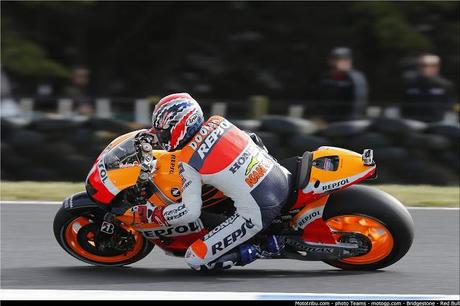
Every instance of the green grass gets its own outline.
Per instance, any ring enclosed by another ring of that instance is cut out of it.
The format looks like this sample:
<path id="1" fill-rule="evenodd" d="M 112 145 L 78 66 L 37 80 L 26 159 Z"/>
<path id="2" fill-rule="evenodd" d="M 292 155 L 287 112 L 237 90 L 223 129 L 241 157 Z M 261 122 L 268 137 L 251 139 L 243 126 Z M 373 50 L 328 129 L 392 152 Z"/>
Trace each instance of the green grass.
<path id="1" fill-rule="evenodd" d="M 460 186 L 450 186 L 446 187 L 442 186 L 420 185 L 377 185 L 376 187 L 394 196 L 407 206 L 432 206 L 459 207 L 460 199 Z"/>
<path id="2" fill-rule="evenodd" d="M 424 185 L 374 185 L 373 187 L 380 189 L 393 195 L 403 203 L 408 206 L 434 206 L 459 207 L 460 198 L 459 187 L 443 187 Z M 0 200 L 45 200 L 62 201 L 66 196 L 80 191 L 84 191 L 84 183 L 50 182 L 0 182 Z"/>
<path id="3" fill-rule="evenodd" d="M 0 200 L 42 200 L 61 201 L 66 197 L 71 194 L 85 190 L 84 183 L 54 182 L 32 182 L 28 181 L 18 182 L 8 182 L 2 181 L 0 184 Z"/>

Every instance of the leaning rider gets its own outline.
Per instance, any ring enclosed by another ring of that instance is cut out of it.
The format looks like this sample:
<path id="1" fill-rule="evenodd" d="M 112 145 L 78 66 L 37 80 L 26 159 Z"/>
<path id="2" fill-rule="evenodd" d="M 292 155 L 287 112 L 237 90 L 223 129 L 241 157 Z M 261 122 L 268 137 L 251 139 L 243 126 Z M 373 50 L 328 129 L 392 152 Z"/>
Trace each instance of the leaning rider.
<path id="1" fill-rule="evenodd" d="M 196 221 L 200 217 L 202 205 L 201 193 L 203 184 L 208 184 L 217 188 L 234 201 L 236 212 L 232 216 L 209 232 L 205 237 L 194 242 L 188 249 L 185 256 L 186 263 L 195 270 L 219 268 L 228 268 L 234 265 L 245 265 L 261 257 L 263 252 L 280 252 L 281 245 L 275 236 L 268 236 L 266 243 L 266 251 L 248 241 L 257 234 L 267 228 L 280 213 L 281 208 L 288 198 L 290 172 L 283 167 L 248 135 L 224 118 L 215 115 L 204 122 L 203 113 L 199 104 L 188 93 L 179 93 L 166 96 L 160 100 L 153 111 L 152 120 L 153 129 L 162 148 L 168 151 L 181 150 L 179 161 L 179 171 L 182 181 L 182 202 L 160 207 L 152 207 L 151 220 L 168 227 Z"/>

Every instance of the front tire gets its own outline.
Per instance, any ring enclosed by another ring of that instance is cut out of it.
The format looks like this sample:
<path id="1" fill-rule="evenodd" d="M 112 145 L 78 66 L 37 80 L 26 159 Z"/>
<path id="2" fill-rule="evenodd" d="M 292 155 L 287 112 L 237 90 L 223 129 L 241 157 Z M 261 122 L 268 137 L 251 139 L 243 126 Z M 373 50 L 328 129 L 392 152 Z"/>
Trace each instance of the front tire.
<path id="1" fill-rule="evenodd" d="M 90 237 L 94 235 L 95 227 L 93 222 L 104 215 L 98 208 L 81 208 L 69 211 L 61 206 L 54 219 L 53 228 L 55 237 L 59 244 L 67 253 L 80 260 L 87 263 L 98 266 L 122 266 L 134 263 L 142 259 L 152 251 L 154 245 L 147 240 L 139 232 L 134 232 L 136 242 L 132 250 L 125 252 L 115 251 L 111 251 L 104 253 L 99 252 Z"/>
<path id="2" fill-rule="evenodd" d="M 368 227 L 367 232 L 363 230 L 362 234 L 370 235 L 369 228 L 376 231 L 380 231 L 386 240 L 380 245 L 373 242 L 369 253 L 373 251 L 372 248 L 376 248 L 373 253 L 379 248 L 377 254 L 366 255 L 351 257 L 336 261 L 324 261 L 328 264 L 346 270 L 375 270 L 384 268 L 393 264 L 399 260 L 407 253 L 411 246 L 414 238 L 414 224 L 411 216 L 406 208 L 396 199 L 390 195 L 382 191 L 369 187 L 360 185 L 356 185 L 349 188 L 331 195 L 326 205 L 323 216 L 324 221 L 333 229 L 337 220 L 358 220 L 368 226 L 373 226 L 376 228 Z M 352 231 L 359 231 L 366 228 L 357 224 L 357 226 L 350 224 L 349 226 L 345 225 L 344 228 L 348 228 Z"/>

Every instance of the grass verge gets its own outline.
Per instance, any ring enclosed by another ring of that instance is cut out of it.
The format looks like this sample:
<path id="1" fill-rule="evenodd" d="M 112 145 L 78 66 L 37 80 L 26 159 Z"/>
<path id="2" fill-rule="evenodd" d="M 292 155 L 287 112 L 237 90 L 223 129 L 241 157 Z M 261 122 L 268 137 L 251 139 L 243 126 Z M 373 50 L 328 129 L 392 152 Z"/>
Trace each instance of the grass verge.
<path id="1" fill-rule="evenodd" d="M 394 196 L 407 206 L 422 206 L 459 207 L 460 197 L 460 187 L 445 187 L 425 185 L 373 185 L 373 187 L 380 189 Z M 61 201 L 67 196 L 80 191 L 84 191 L 84 183 L 54 182 L 33 182 L 26 181 L 22 182 L 0 182 L 0 200 L 42 200 Z"/>

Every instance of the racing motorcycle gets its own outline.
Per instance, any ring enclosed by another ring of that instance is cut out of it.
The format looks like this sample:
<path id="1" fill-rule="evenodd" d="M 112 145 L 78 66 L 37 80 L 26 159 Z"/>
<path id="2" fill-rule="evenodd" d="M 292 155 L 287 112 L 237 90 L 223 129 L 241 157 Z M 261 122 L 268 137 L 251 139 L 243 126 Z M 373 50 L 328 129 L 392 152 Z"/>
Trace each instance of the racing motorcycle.
<path id="1" fill-rule="evenodd" d="M 147 199 L 152 205 L 161 206 L 181 201 L 181 181 L 178 169 L 180 151 L 168 152 L 156 149 L 148 133 L 136 131 L 118 137 L 112 141 L 96 160 L 86 181 L 86 192 L 77 193 L 65 199 L 54 219 L 54 234 L 59 244 L 67 253 L 84 262 L 99 266 L 123 266 L 139 261 L 151 252 L 154 246 L 161 248 L 168 255 L 183 257 L 189 246 L 231 216 L 235 210 L 231 199 L 212 186 L 204 185 L 202 189 L 203 206 L 200 218 L 195 222 L 178 226 L 166 227 L 147 221 L 140 209 Z M 282 244 L 282 251 L 260 257 L 272 259 L 291 259 L 311 261 L 322 261 L 332 266 L 347 270 L 374 270 L 384 268 L 398 261 L 408 252 L 414 238 L 414 224 L 409 212 L 398 200 L 382 191 L 356 183 L 375 178 L 377 174 L 372 150 L 367 149 L 361 154 L 345 149 L 325 146 L 313 151 L 278 162 L 291 172 L 290 195 L 278 217 L 274 219 L 270 227 L 252 238 L 251 242 L 263 248 L 267 235 L 275 235 Z"/>

